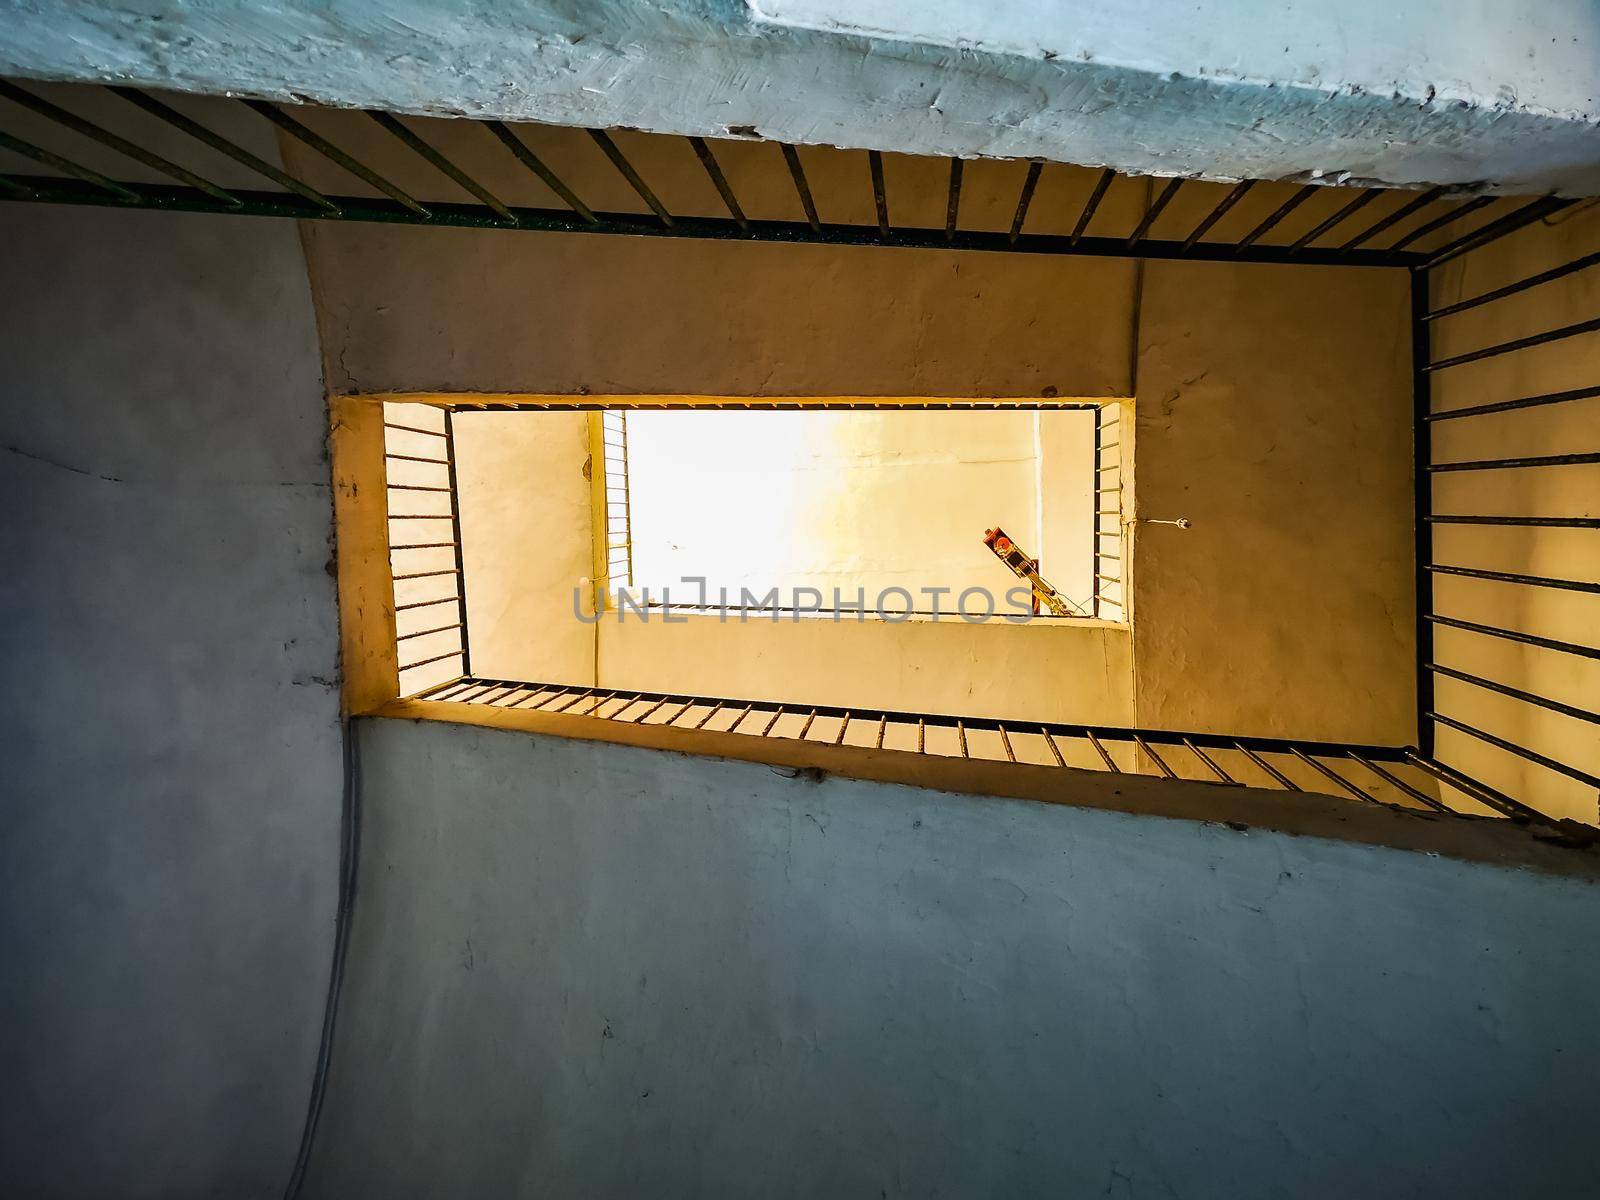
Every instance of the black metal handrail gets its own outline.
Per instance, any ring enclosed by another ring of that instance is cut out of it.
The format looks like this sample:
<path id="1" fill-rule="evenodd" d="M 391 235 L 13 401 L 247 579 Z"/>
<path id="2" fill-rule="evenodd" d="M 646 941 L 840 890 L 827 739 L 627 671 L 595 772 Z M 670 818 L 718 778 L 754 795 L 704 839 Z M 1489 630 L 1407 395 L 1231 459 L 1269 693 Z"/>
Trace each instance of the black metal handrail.
<path id="1" fill-rule="evenodd" d="M 0 174 L 0 199 L 323 220 L 609 234 L 1167 259 L 1405 267 L 1429 260 L 1411 244 L 1496 202 L 1493 196 L 1470 197 L 1435 186 L 1341 241 L 1330 237 L 1385 192 L 1379 188 L 1343 189 L 1333 183 L 1305 183 L 1249 231 L 1233 240 L 1210 240 L 1217 225 L 1257 183 L 1238 182 L 1193 224 L 1174 229 L 1170 213 L 1184 189 L 1201 182 L 1169 177 L 1152 189 L 1130 233 L 1089 235 L 1117 172 L 1103 168 L 1066 236 L 1028 234 L 1025 229 L 1047 163 L 1030 160 L 1007 231 L 959 229 L 963 161 L 949 159 L 949 194 L 942 228 L 897 225 L 881 152 L 864 152 L 875 221 L 861 225 L 823 222 L 797 147 L 777 143 L 805 216 L 802 222 L 751 217 L 706 138 L 681 139 L 709 177 L 729 216 L 716 218 L 674 214 L 607 130 L 586 131 L 649 213 L 596 212 L 503 121 L 458 118 L 463 124 L 478 127 L 567 205 L 563 210 L 511 206 L 393 113 L 365 114 L 477 204 L 451 203 L 415 196 L 299 120 L 294 107 L 251 98 L 234 101 L 388 198 L 336 195 L 314 188 L 153 96 L 129 87 L 111 87 L 107 91 L 285 190 L 273 191 L 227 189 L 12 82 L 0 80 L 1 98 L 177 181 L 180 187 L 110 179 L 57 153 L 0 130 L 0 146 L 67 176 Z M 1434 253 L 1446 261 L 1569 202 L 1543 196 L 1486 222 Z M 1283 245 L 1263 240 L 1310 200 L 1331 190 L 1351 193 L 1346 202 Z M 1369 247 L 1380 235 L 1437 205 L 1446 210 L 1381 249 Z"/>
<path id="2" fill-rule="evenodd" d="M 1445 372 L 1600 333 L 1600 317 L 1577 312 L 1578 319 L 1535 333 L 1440 357 L 1433 356 L 1433 333 L 1459 313 L 1477 312 L 1600 265 L 1599 250 L 1450 303 L 1432 307 L 1428 294 L 1429 272 L 1557 213 L 1571 203 L 1541 197 L 1436 251 L 1413 272 L 1411 305 L 1415 409 L 1417 620 L 1417 716 L 1420 753 L 1434 762 L 1437 729 L 1442 728 L 1514 761 L 1537 765 L 1554 784 L 1559 776 L 1593 790 L 1600 802 L 1600 776 L 1569 761 L 1552 746 L 1538 747 L 1550 729 L 1517 720 L 1518 738 L 1464 719 L 1439 702 L 1434 680 L 1440 677 L 1514 702 L 1508 713 L 1540 711 L 1586 725 L 1600 725 L 1600 712 L 1497 679 L 1445 659 L 1435 643 L 1434 629 L 1448 628 L 1553 654 L 1600 661 L 1600 646 L 1580 644 L 1524 628 L 1538 608 L 1506 602 L 1504 617 L 1470 620 L 1446 610 L 1435 581 L 1440 577 L 1474 580 L 1493 590 L 1484 603 L 1538 589 L 1600 595 L 1600 579 L 1551 576 L 1436 559 L 1434 532 L 1438 526 L 1475 526 L 1524 531 L 1525 538 L 1542 529 L 1600 531 L 1600 515 L 1590 512 L 1495 513 L 1478 497 L 1466 511 L 1435 512 L 1435 483 L 1455 474 L 1564 471 L 1600 466 L 1600 427 L 1591 427 L 1595 438 L 1569 452 L 1439 461 L 1434 454 L 1434 435 L 1441 424 L 1510 413 L 1519 422 L 1525 414 L 1600 398 L 1600 383 L 1440 410 L 1433 406 L 1433 382 Z M 1496 804 L 1509 798 L 1478 780 L 1479 797 Z M 1600 356 L 1591 354 L 1577 358 L 1600 375 Z M 1562 743 L 1600 746 L 1600 740 L 1581 736 Z M 1456 768 L 1436 762 L 1446 773 L 1460 774 Z"/>
<path id="3" fill-rule="evenodd" d="M 431 533 L 425 541 L 389 541 L 390 574 L 392 582 L 449 578 L 452 584 L 448 594 L 435 598 L 425 597 L 402 603 L 394 600 L 395 613 L 418 612 L 425 626 L 396 634 L 397 668 L 403 692 L 426 684 L 429 675 L 417 675 L 420 670 L 453 660 L 459 664 L 459 674 L 471 673 L 463 541 L 460 520 L 454 417 L 452 410 L 413 405 L 410 420 L 384 420 L 385 464 L 406 463 L 444 468 L 441 478 L 430 484 L 398 483 L 386 478 L 387 521 L 449 522 L 449 538 Z M 404 437 L 437 439 L 440 457 L 391 450 L 391 431 Z M 408 642 L 454 632 L 453 644 L 440 652 L 437 639 L 421 652 L 422 658 L 399 659 L 398 652 L 409 652 Z M 444 495 L 446 512 L 424 513 L 410 511 L 414 493 Z M 428 562 L 413 557 L 416 553 L 450 549 L 451 566 L 427 570 Z M 424 422 L 437 412 L 440 426 L 432 429 Z M 446 605 L 454 609 L 453 622 L 443 616 Z"/>
<path id="4" fill-rule="evenodd" d="M 1507 815 L 1538 817 L 1534 810 L 1458 772 L 1448 778 L 1409 747 L 1180 731 L 898 710 L 460 676 L 437 684 L 409 699 L 563 715 L 609 722 L 834 744 L 906 750 L 925 755 L 1019 763 L 1018 745 L 1038 738 L 1037 752 L 1027 758 L 1033 765 L 1065 767 L 1268 788 L 1294 792 L 1323 790 L 1331 783 L 1337 794 L 1369 803 L 1396 803 L 1441 812 L 1453 811 L 1446 799 L 1425 790 L 1427 777 L 1443 780 L 1475 800 Z M 936 750 L 926 734 L 937 729 L 956 733 L 953 752 Z M 997 734 L 997 742 L 978 744 L 973 734 Z M 1312 772 L 1298 783 L 1287 773 L 1303 768 Z M 866 742 L 846 742 L 852 728 L 860 731 Z M 785 718 L 800 728 L 792 734 L 781 729 Z"/>

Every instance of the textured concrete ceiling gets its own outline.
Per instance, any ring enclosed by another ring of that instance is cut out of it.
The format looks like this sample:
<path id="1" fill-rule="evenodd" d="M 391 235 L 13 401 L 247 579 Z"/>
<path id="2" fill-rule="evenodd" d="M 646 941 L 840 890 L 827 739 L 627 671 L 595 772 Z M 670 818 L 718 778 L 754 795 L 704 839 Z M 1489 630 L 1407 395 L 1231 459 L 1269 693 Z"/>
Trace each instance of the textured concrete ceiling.
<path id="1" fill-rule="evenodd" d="M 777 140 L 960 156 L 1035 157 L 1143 173 L 1226 179 L 1350 179 L 1404 187 L 1446 184 L 1514 192 L 1600 193 L 1600 126 L 1596 113 L 1600 9 L 1592 0 L 1515 3 L 1347 0 L 1341 5 L 1169 0 L 1132 11 L 1100 0 L 953 0 L 937 5 L 851 0 L 533 0 L 495 5 L 447 5 L 419 0 L 284 0 L 268 5 L 198 5 L 169 0 L 0 0 L 0 74 L 66 80 L 132 82 L 200 93 L 234 93 L 421 114 L 474 116 L 715 136 L 759 135 Z"/>

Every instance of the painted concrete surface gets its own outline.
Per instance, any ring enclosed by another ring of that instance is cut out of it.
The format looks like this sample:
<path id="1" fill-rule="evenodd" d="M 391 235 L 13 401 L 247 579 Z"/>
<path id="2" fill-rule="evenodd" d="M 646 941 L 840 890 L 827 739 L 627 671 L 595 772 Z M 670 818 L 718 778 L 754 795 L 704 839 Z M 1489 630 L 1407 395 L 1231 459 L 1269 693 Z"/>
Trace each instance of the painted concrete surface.
<path id="1" fill-rule="evenodd" d="M 1593 889 L 1545 876 L 1233 830 L 778 777 L 767 770 L 430 726 L 388 725 L 368 733 L 368 852 L 345 1033 L 312 1189 L 318 1194 L 733 1192 L 990 1190 L 1204 1195 L 1279 1194 L 1571 1194 L 1587 1179 L 1582 1120 L 1597 1057 L 1587 1019 L 1597 979 L 1582 931 L 1592 926 Z M 291 230 L 271 223 L 8 207 L 1 316 L 13 364 L 3 440 L 0 625 L 7 676 L 0 797 L 1 1137 L 7 1191 L 25 1195 L 278 1195 L 289 1172 L 308 1100 L 331 941 L 340 806 L 324 418 L 303 268 Z M 476 253 L 386 268 L 413 285 L 343 301 L 374 340 L 340 334 L 328 351 L 342 385 L 433 386 L 522 378 L 541 353 L 557 356 L 545 387 L 586 386 L 594 351 L 512 338 L 491 300 L 539 296 L 537 261 L 511 258 L 504 278 Z M 960 377 L 1049 385 L 1056 372 L 1000 355 L 1017 331 L 997 321 Z M 722 313 L 708 307 L 697 344 L 666 375 L 686 379 L 719 347 L 730 392 L 760 373 L 708 334 Z M 902 346 L 880 363 L 863 337 L 850 360 L 885 390 L 918 355 Z M 615 374 L 650 391 L 660 347 L 642 346 Z M 776 352 L 758 362 L 791 391 L 799 369 Z M 651 284 L 677 300 L 660 263 Z"/>
<path id="2" fill-rule="evenodd" d="M 891 787 L 780 778 L 771 768 L 450 726 L 362 722 L 363 872 L 327 1106 L 307 1196 L 1100 1195 L 1139 1197 L 1566 1196 L 1585 1193 L 1593 1173 L 1588 1098 L 1600 1051 L 1589 1015 L 1600 969 L 1588 946 L 1600 891 L 1572 879 L 1306 837 Z"/>
<path id="3" fill-rule="evenodd" d="M 1400 186 L 1457 184 L 1529 191 L 1600 191 L 1600 150 L 1596 150 L 1597 13 L 1591 0 L 1392 4 L 1369 0 L 1321 4 L 1167 2 L 1135 9 L 1098 0 L 867 4 L 861 0 L 533 0 L 515 5 L 461 7 L 365 0 L 297 0 L 250 8 L 158 2 L 3 0 L 0 74 L 64 80 L 134 82 L 186 91 L 310 99 L 334 105 L 727 137 L 756 135 L 787 141 L 966 156 L 1027 157 L 1118 167 L 1121 171 L 1233 179 L 1356 176 Z"/>
<path id="4" fill-rule="evenodd" d="M 667 691 L 737 698 L 773 698 L 797 703 L 1031 720 L 1130 725 L 1133 717 L 1132 649 L 1128 628 L 1104 622 L 967 623 L 957 619 L 875 622 L 818 620 L 719 622 L 715 616 L 684 616 L 682 624 L 609 619 L 599 623 L 599 686 L 621 690 Z"/>
<path id="5" fill-rule="evenodd" d="M 1131 261 L 1079 260 L 813 247 L 694 245 L 639 240 L 321 226 L 306 231 L 331 381 L 352 388 L 754 395 L 1136 395 L 1140 517 L 1192 520 L 1193 527 L 1135 526 L 1133 614 L 1145 643 L 1134 684 L 1126 632 L 1101 628 L 871 628 L 782 624 L 600 627 L 600 686 L 755 697 L 785 679 L 795 701 L 1180 728 L 1405 744 L 1414 738 L 1408 342 L 1403 272 L 1251 265 L 1147 264 L 1134 369 L 1136 269 Z M 896 194 L 908 206 L 942 198 L 940 177 L 910 177 Z M 740 187 L 789 186 L 777 161 L 752 164 Z M 664 163 L 641 163 L 655 180 L 676 178 Z"/>
<path id="6" fill-rule="evenodd" d="M 681 241 L 488 231 L 403 229 L 316 222 L 306 225 L 307 248 L 321 316 L 329 385 L 335 390 L 520 391 L 718 395 L 1128 396 L 1134 264 L 1115 260 L 1061 261 L 1044 256 Z M 718 203 L 687 147 L 637 137 L 626 149 L 675 212 Z M 807 163 L 826 220 L 871 218 L 872 194 L 863 156 L 817 155 Z M 537 145 L 591 203 L 621 203 L 616 172 L 582 135 L 554 131 Z M 774 147 L 747 147 L 736 184 L 754 210 L 769 196 L 795 206 L 793 185 Z M 408 187 L 404 149 L 374 124 L 325 120 L 350 150 Z M 893 182 L 897 213 L 943 199 L 946 175 L 934 162 Z M 439 145 L 474 170 L 493 164 L 510 176 L 517 165 L 485 136 Z M 290 145 L 286 152 L 294 172 L 318 187 L 344 188 L 335 172 Z M 1116 197 L 1116 216 L 1137 211 L 1145 189 L 1124 185 Z M 1071 201 L 1057 196 L 1043 218 L 1072 222 Z M 518 195 L 486 170 L 480 177 L 510 199 Z M 1014 185 L 995 207 L 1016 206 Z"/>
<path id="7" fill-rule="evenodd" d="M 1153 263 L 1146 265 L 1134 423 L 1137 518 L 1191 521 L 1190 529 L 1143 523 L 1134 525 L 1133 588 L 1137 721 L 1144 726 L 1404 745 L 1415 737 L 1413 544 L 1407 276 L 1402 272 L 1337 268 Z"/>
<path id="8" fill-rule="evenodd" d="M 760 245 L 726 246 L 580 237 L 307 225 L 305 233 L 331 389 L 358 391 L 405 390 L 744 395 L 1115 396 L 1131 389 L 1135 265 L 1114 260 L 1044 261 L 1028 257 Z M 951 625 L 881 628 L 762 623 L 716 627 L 717 645 L 683 635 L 696 626 L 599 627 L 601 685 L 758 696 L 785 679 L 795 698 L 972 713 L 1044 716 L 1123 724 L 1131 722 L 1131 677 L 1126 630 Z M 829 219 L 871 219 L 864 164 L 822 154 L 807 159 L 813 185 Z M 585 197 L 615 183 L 615 172 L 581 136 L 558 130 L 537 145 Z M 742 195 L 793 198 L 793 186 L 772 147 L 736 147 L 748 156 L 727 160 Z M 560 651 L 547 660 L 534 644 L 500 645 L 489 659 L 587 673 L 576 640 L 562 633 Z M 330 121 L 324 129 L 406 186 L 406 162 L 358 127 Z M 1007 223 L 1015 200 L 1015 180 L 963 190 L 973 220 Z M 944 178 L 891 163 L 908 171 L 895 179 L 895 202 L 932 215 Z M 1107 195 L 1116 217 L 1136 212 L 1145 189 L 1124 184 Z M 634 160 L 658 187 L 689 175 L 641 155 Z M 1056 196 L 1040 220 L 1072 223 L 1075 207 Z M 316 186 L 332 185 L 290 147 L 293 168 Z M 470 143 L 437 143 L 479 173 Z M 555 502 L 564 509 L 572 496 L 570 476 Z M 666 196 L 676 211 L 697 193 Z M 559 480 L 549 472 L 533 482 L 543 490 Z M 554 545 L 559 560 L 576 561 L 566 545 Z M 866 212 L 826 206 L 865 203 Z M 524 543 L 516 554 L 543 553 Z"/>
<path id="9" fill-rule="evenodd" d="M 512 233 L 318 225 L 307 231 L 330 358 L 343 354 L 328 376 L 339 390 L 522 391 L 619 394 L 1027 396 L 1041 393 L 1093 397 L 1127 395 L 1132 270 L 1120 261 L 1069 269 L 1086 291 L 1062 290 L 1060 263 L 936 252 L 848 250 L 803 246 L 717 244 Z M 425 292 L 412 292 L 419 271 L 428 272 Z"/>
<path id="10" fill-rule="evenodd" d="M 461 413 L 454 417 L 463 550 L 473 671 L 483 677 L 594 685 L 596 665 L 596 634 L 574 614 L 574 593 L 581 591 L 592 606 L 592 590 L 579 589 L 580 581 L 593 575 L 591 485 L 584 468 L 590 453 L 587 412 L 556 413 Z M 441 663 L 446 679 L 459 673 L 459 663 Z"/>
<path id="11" fill-rule="evenodd" d="M 1277 0 L 1150 0 L 1134 12 L 1115 0 L 951 0 L 930 6 L 913 0 L 747 0 L 757 18 L 788 25 L 1037 58 L 1083 59 L 1161 74 L 1333 91 L 1349 89 L 1413 99 L 1474 104 L 1496 101 L 1575 119 L 1600 116 L 1593 41 L 1600 19 L 1591 0 L 1550 0 L 1535 4 L 1416 0 L 1400 8 L 1380 0 L 1311 3 Z"/>
<path id="12" fill-rule="evenodd" d="M 1123 426 L 1134 447 L 1125 503 L 1139 519 L 1190 521 L 1190 528 L 1138 523 L 1132 527 L 1132 658 L 1126 631 L 1098 626 L 895 626 L 689 622 L 681 626 L 602 623 L 600 685 L 738 697 L 771 696 L 776 679 L 794 701 L 1088 722 L 1404 745 L 1415 739 L 1409 351 L 1406 278 L 1401 272 L 1298 267 L 1147 263 L 1138 323 L 1137 395 Z M 1089 291 L 1075 285 L 1075 262 L 1056 271 L 1063 291 Z"/>
<path id="13" fill-rule="evenodd" d="M 325 411 L 305 265 L 293 227 L 228 219 L 9 206 L 0 225 L 0 312 L 7 376 L 0 414 L 0 613 L 0 962 L 0 1191 L 11 1197 L 279 1197 L 293 1168 L 310 1096 L 332 953 L 342 782 Z"/>

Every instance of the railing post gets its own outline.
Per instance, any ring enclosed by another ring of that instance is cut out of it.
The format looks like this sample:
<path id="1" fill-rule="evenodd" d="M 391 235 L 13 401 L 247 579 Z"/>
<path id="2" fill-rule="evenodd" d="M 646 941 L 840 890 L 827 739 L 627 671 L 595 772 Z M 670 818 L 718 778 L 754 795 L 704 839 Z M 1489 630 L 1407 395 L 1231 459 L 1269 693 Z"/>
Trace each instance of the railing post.
<path id="1" fill-rule="evenodd" d="M 1426 319 L 1429 301 L 1429 281 L 1426 267 L 1415 267 L 1409 272 L 1412 362 L 1415 577 L 1415 645 L 1416 735 L 1419 752 L 1430 760 L 1434 754 L 1434 723 L 1429 715 L 1434 709 L 1434 681 L 1429 665 L 1433 660 L 1434 628 L 1429 616 L 1433 607 L 1433 562 L 1432 501 L 1431 380 L 1428 368 L 1431 350 L 1430 327 Z"/>
<path id="2" fill-rule="evenodd" d="M 1098 620 L 1101 615 L 1100 565 L 1101 561 L 1101 502 L 1100 484 L 1103 452 L 1102 445 L 1103 435 L 1102 430 L 1103 408 L 1097 405 L 1093 412 L 1094 428 L 1092 472 L 1092 528 L 1090 581 L 1091 585 L 1091 616 Z"/>
<path id="3" fill-rule="evenodd" d="M 453 409 L 446 407 L 443 412 L 448 478 L 451 524 L 453 532 L 455 569 L 457 588 L 458 618 L 460 623 L 461 675 L 471 677 L 470 645 L 460 512 L 460 507 L 456 460 L 456 447 L 453 431 Z"/>

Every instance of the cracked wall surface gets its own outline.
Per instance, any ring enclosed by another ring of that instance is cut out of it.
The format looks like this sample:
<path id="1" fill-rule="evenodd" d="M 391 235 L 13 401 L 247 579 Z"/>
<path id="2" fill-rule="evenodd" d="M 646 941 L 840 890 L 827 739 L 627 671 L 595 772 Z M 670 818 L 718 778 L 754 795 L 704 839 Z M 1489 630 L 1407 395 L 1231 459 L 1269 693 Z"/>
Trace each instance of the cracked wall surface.
<path id="1" fill-rule="evenodd" d="M 1042 158 L 1165 175 L 1266 179 L 1354 177 L 1404 187 L 1450 184 L 1529 192 L 1600 192 L 1599 15 L 1591 0 L 1407 4 L 1162 3 L 1156 12 L 1096 0 L 867 4 L 853 0 L 532 0 L 514 5 L 443 6 L 422 1 L 302 0 L 252 7 L 113 0 L 0 0 L 0 74 L 63 80 L 136 83 L 209 94 L 230 93 L 422 114 L 463 115 L 723 137 L 740 136 L 942 155 Z"/>
<path id="2" fill-rule="evenodd" d="M 340 842 L 342 762 L 326 411 L 305 262 L 292 226 L 215 217 L 14 206 L 0 223 L 0 310 L 7 378 L 0 409 L 0 656 L 0 958 L 0 1153 L 7 1195 L 79 1197 L 280 1196 L 290 1176 L 311 1096 L 332 954 Z M 272 141 L 244 127 L 229 132 L 270 157 Z"/>

